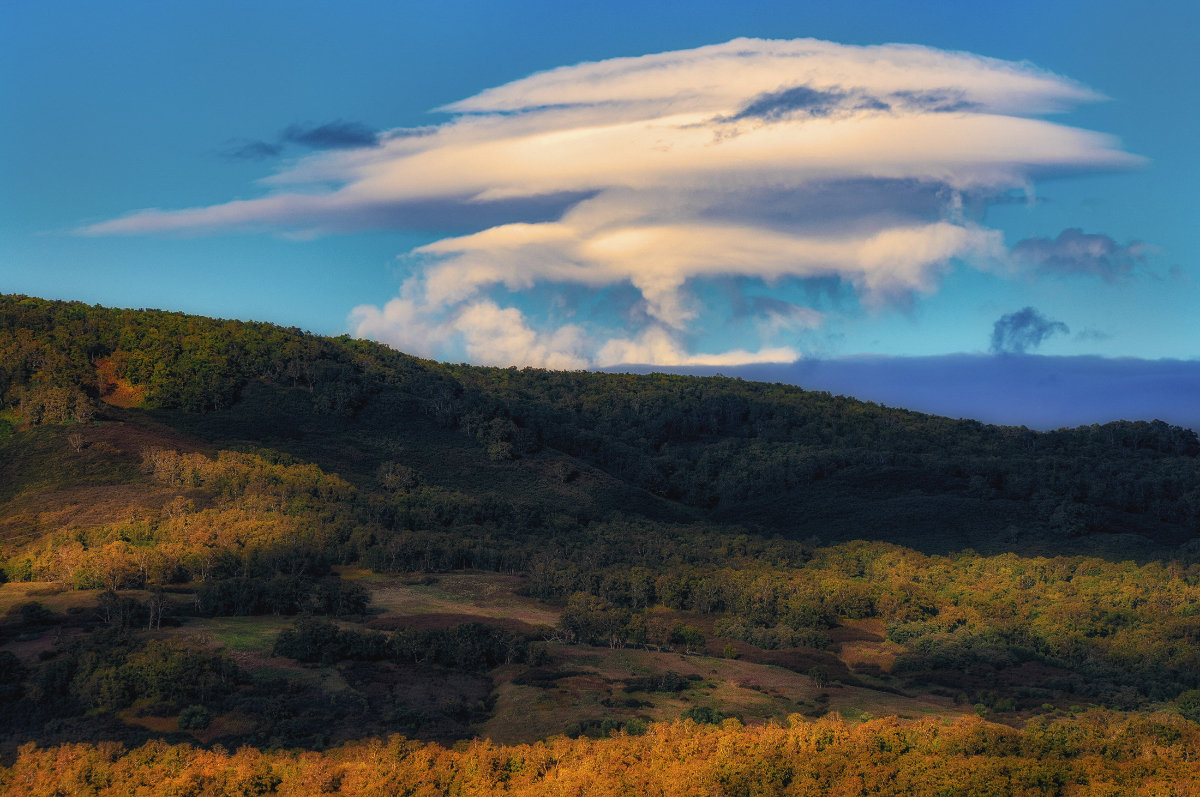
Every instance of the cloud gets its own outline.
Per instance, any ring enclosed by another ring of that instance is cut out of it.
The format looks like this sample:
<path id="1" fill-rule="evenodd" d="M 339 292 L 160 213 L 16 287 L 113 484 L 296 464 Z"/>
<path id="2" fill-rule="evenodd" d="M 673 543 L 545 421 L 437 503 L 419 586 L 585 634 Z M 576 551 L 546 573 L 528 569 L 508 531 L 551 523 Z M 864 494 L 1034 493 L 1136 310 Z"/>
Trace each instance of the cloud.
<path id="1" fill-rule="evenodd" d="M 1054 240 L 1040 237 L 1025 239 L 1013 246 L 1012 255 L 1014 259 L 1042 273 L 1058 275 L 1094 275 L 1112 283 L 1129 277 L 1138 263 L 1144 262 L 1149 247 L 1139 240 L 1123 246 L 1107 235 L 1085 233 L 1079 228 L 1064 229 Z"/>
<path id="2" fill-rule="evenodd" d="M 378 146 L 380 138 L 379 134 L 361 123 L 337 120 L 320 125 L 304 124 L 292 124 L 285 128 L 274 141 L 247 139 L 233 139 L 217 152 L 224 157 L 239 160 L 265 160 L 279 158 L 289 144 L 297 144 L 315 150 L 342 150 Z M 393 136 L 422 135 L 422 129 L 392 131 Z M 176 227 L 181 217 L 176 217 Z"/>
<path id="3" fill-rule="evenodd" d="M 1036 349 L 1048 338 L 1058 333 L 1069 334 L 1070 330 L 1064 323 L 1047 319 L 1032 307 L 1026 307 L 1019 311 L 1004 315 L 995 322 L 991 339 L 991 352 L 999 354 L 1022 354 Z"/>
<path id="4" fill-rule="evenodd" d="M 595 365 L 601 367 L 614 367 L 619 365 L 640 364 L 679 366 L 736 366 L 752 364 L 793 362 L 800 357 L 800 353 L 789 347 L 776 347 L 750 351 L 740 349 L 717 353 L 688 354 L 668 330 L 658 327 L 651 327 L 635 338 L 620 338 L 607 341 L 593 359 Z"/>
<path id="5" fill-rule="evenodd" d="M 315 149 L 348 149 L 378 146 L 380 136 L 362 123 L 337 120 L 332 122 L 314 126 L 295 124 L 288 126 L 279 137 L 284 141 L 299 144 Z"/>
<path id="6" fill-rule="evenodd" d="M 936 291 L 943 275 L 961 261 L 985 268 L 1008 259 L 1001 233 L 966 219 L 963 209 L 984 207 L 1045 177 L 1137 166 L 1113 138 L 1037 118 L 1102 98 L 1081 84 L 1030 65 L 910 45 L 859 47 L 813 40 L 775 41 L 739 38 L 726 44 L 562 67 L 499 86 L 437 109 L 451 116 L 443 125 L 373 132 L 352 122 L 289 128 L 280 141 L 318 148 L 264 181 L 267 195 L 200 208 L 140 211 L 78 230 L 87 236 L 265 231 L 309 235 L 377 228 L 428 230 L 443 237 L 402 257 L 410 275 L 399 298 L 449 337 L 427 351 L 442 356 L 514 357 L 514 362 L 600 363 L 636 355 L 660 364 L 691 362 L 698 329 L 718 329 L 734 321 L 707 308 L 696 293 L 712 280 L 750 278 L 775 289 L 828 279 L 850 287 L 865 307 L 878 309 Z M 637 298 L 622 317 L 555 319 L 519 302 L 522 292 L 553 285 L 635 289 Z M 760 338 L 731 341 L 728 357 L 745 361 L 796 351 L 796 336 L 817 318 L 800 310 L 757 326 Z M 407 341 L 412 333 L 388 326 L 388 305 L 353 315 L 357 334 Z"/>
<path id="7" fill-rule="evenodd" d="M 408 352 L 433 357 L 451 340 L 476 364 L 504 366 L 518 364 L 564 370 L 635 364 L 666 366 L 722 366 L 790 362 L 802 355 L 791 347 L 772 347 L 751 351 L 739 349 L 724 352 L 689 354 L 677 331 L 660 326 L 650 326 L 634 337 L 613 336 L 596 341 L 581 327 L 569 324 L 543 331 L 532 329 L 522 311 L 512 307 L 503 308 L 489 299 L 460 304 L 448 314 L 431 305 L 402 296 L 389 300 L 382 308 L 364 304 L 351 311 L 351 322 L 359 336 L 376 339 Z"/>
<path id="8" fill-rule="evenodd" d="M 224 157 L 241 160 L 264 160 L 277 157 L 283 152 L 283 146 L 277 143 L 258 140 L 239 139 L 228 142 L 218 153 Z"/>
<path id="9" fill-rule="evenodd" d="M 777 337 L 779 332 L 820 328 L 825 319 L 825 314 L 817 310 L 768 296 L 747 296 L 749 312 L 758 318 L 759 322 L 770 330 L 768 337 L 772 338 Z"/>
<path id="10" fill-rule="evenodd" d="M 1081 341 L 1098 342 L 1111 340 L 1113 335 L 1102 330 L 1091 328 L 1085 328 L 1078 331 L 1074 336 L 1074 340 Z"/>

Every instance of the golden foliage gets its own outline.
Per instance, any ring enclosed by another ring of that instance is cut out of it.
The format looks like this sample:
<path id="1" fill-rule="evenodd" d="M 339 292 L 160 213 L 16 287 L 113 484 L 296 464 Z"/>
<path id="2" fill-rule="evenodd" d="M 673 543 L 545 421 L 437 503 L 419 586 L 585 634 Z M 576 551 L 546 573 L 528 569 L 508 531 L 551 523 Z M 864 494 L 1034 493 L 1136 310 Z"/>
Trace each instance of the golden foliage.
<path id="1" fill-rule="evenodd" d="M 743 727 L 736 720 L 709 727 L 687 722 L 653 725 L 644 736 L 619 735 L 605 740 L 555 738 L 534 744 L 503 746 L 481 739 L 449 749 L 395 737 L 352 743 L 323 754 L 313 752 L 204 749 L 155 741 L 129 751 L 116 744 L 73 744 L 44 749 L 23 745 L 12 768 L 0 771 L 0 795 L 182 795 L 215 794 L 477 795 L 494 794 L 554 796 L 619 794 L 690 795 L 895 795 L 1186 794 L 1200 778 L 1200 728 L 1172 715 L 1127 716 L 1097 711 L 1076 717 L 1033 721 L 1021 731 L 975 718 L 907 720 L 885 718 L 851 726 L 834 716 L 809 723 L 794 717 L 788 726 Z"/>

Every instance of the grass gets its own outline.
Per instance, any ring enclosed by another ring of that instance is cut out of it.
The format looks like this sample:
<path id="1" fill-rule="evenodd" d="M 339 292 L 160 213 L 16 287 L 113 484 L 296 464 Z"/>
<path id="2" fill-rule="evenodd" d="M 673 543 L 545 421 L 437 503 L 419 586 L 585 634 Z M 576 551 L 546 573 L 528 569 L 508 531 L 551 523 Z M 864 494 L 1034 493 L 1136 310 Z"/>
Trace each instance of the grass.
<path id="1" fill-rule="evenodd" d="M 115 436 L 102 424 L 86 425 L 69 424 L 39 426 L 19 431 L 0 442 L 0 502 L 7 502 L 20 495 L 36 490 L 51 490 L 82 485 L 125 483 L 140 480 L 136 458 L 113 444 L 110 439 Z M 73 432 L 83 435 L 88 444 L 81 451 L 75 451 L 68 438 Z"/>
<path id="2" fill-rule="evenodd" d="M 295 618 L 271 616 L 251 616 L 247 617 L 225 617 L 190 620 L 180 629 L 186 633 L 211 638 L 216 645 L 232 651 L 257 653 L 269 655 L 279 632 L 291 626 Z"/>
<path id="3" fill-rule="evenodd" d="M 98 593 L 93 591 L 82 591 L 64 590 L 50 582 L 11 582 L 0 585 L 0 616 L 13 612 L 21 605 L 36 601 L 55 613 L 64 614 L 73 609 L 95 609 Z"/>
<path id="4" fill-rule="evenodd" d="M 343 577 L 358 581 L 371 592 L 371 607 L 383 611 L 376 621 L 407 619 L 417 624 L 424 624 L 435 615 L 445 616 L 448 624 L 474 620 L 483 622 L 501 620 L 532 627 L 558 625 L 560 610 L 516 593 L 523 580 L 517 576 L 493 573 L 454 573 L 439 575 L 433 585 L 406 584 L 403 577 L 375 574 L 363 570 L 343 571 Z"/>

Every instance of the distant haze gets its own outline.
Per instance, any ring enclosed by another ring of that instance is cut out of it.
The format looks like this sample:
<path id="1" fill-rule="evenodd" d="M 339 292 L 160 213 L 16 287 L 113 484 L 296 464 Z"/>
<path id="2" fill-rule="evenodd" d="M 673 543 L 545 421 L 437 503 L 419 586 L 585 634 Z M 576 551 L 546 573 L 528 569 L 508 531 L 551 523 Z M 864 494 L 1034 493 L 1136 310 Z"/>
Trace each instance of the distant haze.
<path id="1" fill-rule="evenodd" d="M 1200 431 L 1200 362 L 1175 360 L 1113 359 L 1089 356 L 1066 357 L 958 354 L 926 357 L 861 357 L 741 366 L 677 369 L 625 366 L 613 370 L 644 372 L 668 370 L 703 375 L 721 374 L 749 380 L 785 383 L 907 409 L 957 418 L 971 418 L 993 424 L 1025 426 L 1042 430 L 1121 420 L 1161 420 Z"/>

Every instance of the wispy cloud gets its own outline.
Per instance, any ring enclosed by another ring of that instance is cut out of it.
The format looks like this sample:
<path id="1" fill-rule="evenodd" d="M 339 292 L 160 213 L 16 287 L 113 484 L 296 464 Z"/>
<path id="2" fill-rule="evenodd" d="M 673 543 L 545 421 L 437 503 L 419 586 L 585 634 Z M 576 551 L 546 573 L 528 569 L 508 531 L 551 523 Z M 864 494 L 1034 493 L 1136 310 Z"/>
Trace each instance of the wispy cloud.
<path id="1" fill-rule="evenodd" d="M 265 160 L 281 157 L 288 145 L 297 145 L 316 150 L 343 150 L 378 146 L 379 134 L 360 122 L 336 120 L 325 124 L 297 123 L 289 125 L 273 140 L 246 139 L 242 138 L 229 140 L 217 153 L 225 157 L 240 160 Z"/>
<path id="2" fill-rule="evenodd" d="M 139 212 L 80 230 L 95 235 L 262 230 L 319 233 L 386 227 L 465 231 L 408 253 L 412 276 L 392 304 L 354 309 L 355 330 L 426 355 L 465 353 L 482 360 L 543 365 L 596 365 L 641 358 L 650 363 L 751 362 L 798 355 L 795 333 L 818 316 L 794 312 L 762 326 L 760 344 L 707 355 L 693 351 L 694 332 L 726 323 L 697 301 L 692 288 L 713 278 L 751 277 L 775 286 L 801 280 L 833 279 L 852 286 L 865 305 L 879 307 L 937 289 L 941 276 L 958 259 L 983 264 L 1007 259 L 1001 233 L 966 221 L 962 208 L 978 206 L 1048 175 L 1129 167 L 1140 162 L 1109 137 L 1036 118 L 1101 97 L 1073 81 L 1028 65 L 904 44 L 856 47 L 812 40 L 772 41 L 741 39 L 709 47 L 562 67 L 497 87 L 438 109 L 453 116 L 439 127 L 383 131 L 371 146 L 313 152 L 266 181 L 270 195 L 208 207 Z M 635 288 L 640 299 L 621 328 L 585 320 L 553 328 L 512 303 L 511 293 L 549 284 Z M 339 123 L 284 136 L 293 143 L 368 141 L 371 132 Z"/>
<path id="3" fill-rule="evenodd" d="M 1123 246 L 1107 235 L 1085 233 L 1079 228 L 1064 229 L 1055 239 L 1039 237 L 1022 240 L 1012 247 L 1012 255 L 1019 262 L 1027 265 L 1042 273 L 1061 275 L 1088 275 L 1097 276 L 1107 281 L 1118 281 L 1131 275 L 1137 264 L 1144 262 L 1148 249 L 1145 243 L 1138 241 Z"/>
<path id="4" fill-rule="evenodd" d="M 296 124 L 288 126 L 280 136 L 281 140 L 298 144 L 315 149 L 350 149 L 376 146 L 379 142 L 379 134 L 361 123 L 338 120 L 320 125 Z"/>
<path id="5" fill-rule="evenodd" d="M 284 147 L 281 143 L 258 140 L 235 139 L 228 142 L 219 150 L 219 154 L 228 158 L 240 160 L 265 160 L 278 157 L 282 154 Z"/>
<path id="6" fill-rule="evenodd" d="M 995 322 L 991 339 L 991 352 L 999 354 L 1022 354 L 1034 351 L 1047 339 L 1056 334 L 1069 334 L 1070 331 L 1066 324 L 1048 319 L 1032 307 L 1026 307 L 1019 311 L 1004 315 Z"/>

